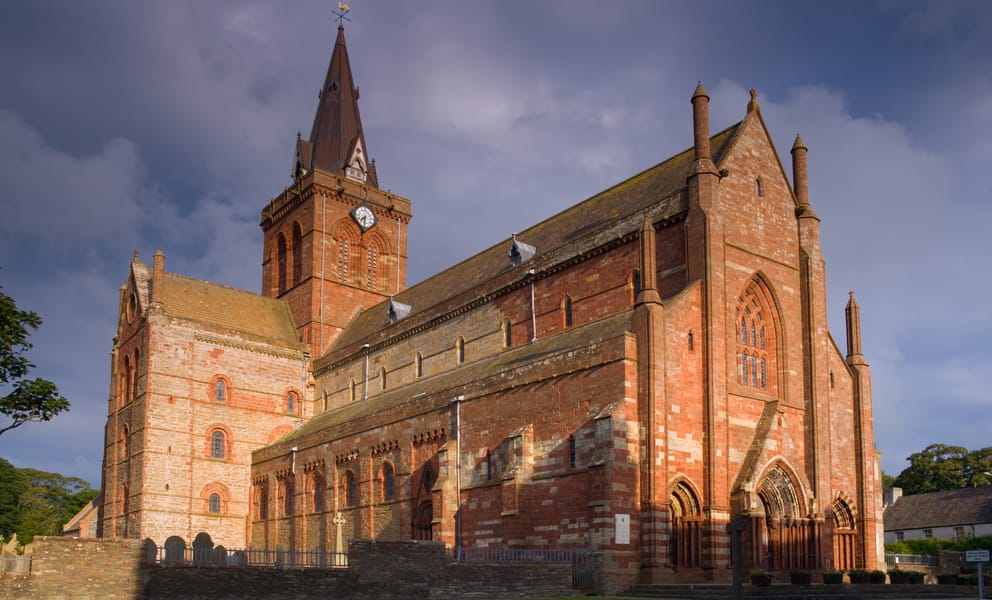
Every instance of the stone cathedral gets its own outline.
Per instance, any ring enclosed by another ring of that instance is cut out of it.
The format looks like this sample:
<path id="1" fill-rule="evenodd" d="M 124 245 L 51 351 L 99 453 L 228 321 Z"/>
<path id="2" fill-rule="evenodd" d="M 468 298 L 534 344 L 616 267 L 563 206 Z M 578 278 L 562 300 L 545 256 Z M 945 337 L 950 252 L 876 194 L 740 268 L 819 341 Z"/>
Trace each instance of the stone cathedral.
<path id="1" fill-rule="evenodd" d="M 789 181 L 753 93 L 739 122 L 711 133 L 708 96 L 701 84 L 691 93 L 689 148 L 411 287 L 406 287 L 407 246 L 413 201 L 380 188 L 364 133 L 343 28 L 339 28 L 310 134 L 295 141 L 292 184 L 263 206 L 261 295 L 170 273 L 160 250 L 148 266 L 135 254 L 120 293 L 120 320 L 114 339 L 99 524 L 103 537 L 193 540 L 201 532 L 228 548 L 334 550 L 335 539 L 438 540 L 450 547 L 584 548 L 597 552 L 599 576 L 617 588 L 637 582 L 724 581 L 730 579 L 730 522 L 741 527 L 745 565 L 777 569 L 875 568 L 880 556 L 881 484 L 873 435 L 870 370 L 861 349 L 860 311 L 852 293 L 845 310 L 846 339 L 838 343 L 827 329 L 825 269 L 817 214 L 807 186 L 807 148 L 798 136 L 791 150 L 793 181 Z"/>

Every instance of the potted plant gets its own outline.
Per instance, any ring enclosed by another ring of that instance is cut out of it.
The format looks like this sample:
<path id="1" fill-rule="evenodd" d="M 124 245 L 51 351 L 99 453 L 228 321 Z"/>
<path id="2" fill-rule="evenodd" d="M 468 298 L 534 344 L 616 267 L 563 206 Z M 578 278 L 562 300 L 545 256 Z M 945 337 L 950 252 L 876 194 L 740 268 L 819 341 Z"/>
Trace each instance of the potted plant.
<path id="1" fill-rule="evenodd" d="M 886 580 L 886 573 L 882 571 L 878 570 L 873 570 L 869 572 L 869 584 L 885 584 Z"/>
<path id="2" fill-rule="evenodd" d="M 824 584 L 831 585 L 838 585 L 843 583 L 843 571 L 837 571 L 831 570 L 822 572 L 822 579 Z"/>
<path id="3" fill-rule="evenodd" d="M 865 570 L 861 569 L 854 569 L 848 571 L 848 575 L 850 579 L 851 584 L 866 584 L 870 582 L 869 572 Z"/>
<path id="4" fill-rule="evenodd" d="M 790 571 L 790 582 L 794 585 L 809 585 L 812 581 L 812 572 L 803 570 L 797 570 L 793 571 Z"/>
<path id="5" fill-rule="evenodd" d="M 751 584 L 755 586 L 769 586 L 772 581 L 772 574 L 762 569 L 751 569 L 750 576 Z"/>
<path id="6" fill-rule="evenodd" d="M 910 581 L 911 571 L 903 571 L 898 569 L 889 571 L 889 575 L 890 583 L 895 584 L 908 584 Z"/>

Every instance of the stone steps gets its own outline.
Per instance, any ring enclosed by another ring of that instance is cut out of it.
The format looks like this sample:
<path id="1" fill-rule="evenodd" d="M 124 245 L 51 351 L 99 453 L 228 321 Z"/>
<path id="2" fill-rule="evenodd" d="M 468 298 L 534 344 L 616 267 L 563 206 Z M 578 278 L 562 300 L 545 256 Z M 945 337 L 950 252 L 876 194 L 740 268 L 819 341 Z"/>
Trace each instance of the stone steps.
<path id="1" fill-rule="evenodd" d="M 974 586 L 889 584 L 885 585 L 826 585 L 818 584 L 806 585 L 774 584 L 766 587 L 744 586 L 744 597 L 750 600 L 760 599 L 783 600 L 889 600 L 912 599 L 916 600 L 962 598 L 976 598 L 978 589 Z M 721 584 L 640 584 L 629 589 L 620 596 L 625 598 L 687 600 L 733 600 L 732 586 Z"/>

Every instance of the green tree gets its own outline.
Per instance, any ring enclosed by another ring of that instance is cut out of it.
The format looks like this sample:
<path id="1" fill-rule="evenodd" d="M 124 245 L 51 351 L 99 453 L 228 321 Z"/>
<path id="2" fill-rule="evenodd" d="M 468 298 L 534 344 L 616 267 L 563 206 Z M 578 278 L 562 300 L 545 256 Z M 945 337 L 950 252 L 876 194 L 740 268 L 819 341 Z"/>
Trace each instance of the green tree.
<path id="1" fill-rule="evenodd" d="M 43 321 L 35 312 L 19 310 L 13 299 L 0 291 L 0 390 L 11 389 L 8 393 L 0 398 L 0 413 L 9 418 L 9 424 L 0 426 L 0 434 L 29 422 L 47 421 L 70 408 L 69 401 L 60 394 L 52 382 L 38 378 L 28 379 L 27 374 L 35 365 L 29 362 L 25 354 L 33 345 L 27 340 L 31 330 L 37 329 Z"/>
<path id="2" fill-rule="evenodd" d="M 883 489 L 887 489 L 893 487 L 895 484 L 896 478 L 882 471 L 881 477 L 882 481 L 882 485 Z"/>
<path id="3" fill-rule="evenodd" d="M 0 538 L 8 538 L 17 531 L 20 524 L 20 517 L 19 506 L 20 498 L 26 488 L 26 482 L 20 471 L 4 459 L 0 459 Z"/>
<path id="4" fill-rule="evenodd" d="M 67 522 L 84 506 L 97 495 L 97 491 L 90 488 L 88 482 L 78 478 L 30 469 L 20 469 L 23 477 L 27 484 L 19 499 L 20 524 L 17 531 L 19 540 L 26 545 L 37 535 L 61 535 L 63 525 Z"/>
<path id="5" fill-rule="evenodd" d="M 905 494 L 910 495 L 935 492 L 991 484 L 992 480 L 988 473 L 992 472 L 992 447 L 971 451 L 963 447 L 940 444 L 932 444 L 922 451 L 908 456 L 910 466 L 903 470 L 895 480 L 893 485 L 903 488 Z"/>

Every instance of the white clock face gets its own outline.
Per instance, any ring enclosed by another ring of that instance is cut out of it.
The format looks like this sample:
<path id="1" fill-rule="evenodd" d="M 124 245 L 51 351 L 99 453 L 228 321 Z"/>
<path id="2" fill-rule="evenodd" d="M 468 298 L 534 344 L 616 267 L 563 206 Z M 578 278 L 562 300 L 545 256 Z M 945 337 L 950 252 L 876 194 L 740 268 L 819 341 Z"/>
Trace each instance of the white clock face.
<path id="1" fill-rule="evenodd" d="M 372 211 L 368 207 L 360 206 L 355 209 L 354 216 L 356 221 L 362 228 L 367 230 L 373 226 L 375 222 L 375 217 Z"/>

